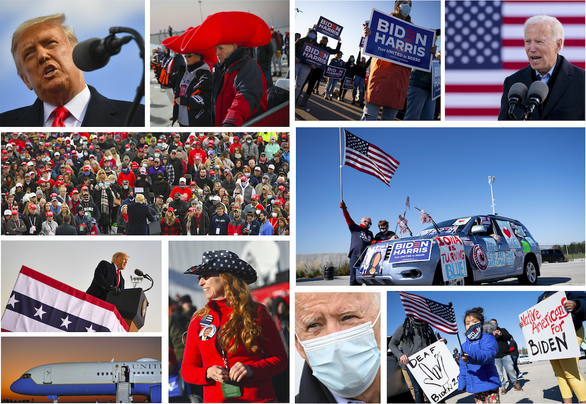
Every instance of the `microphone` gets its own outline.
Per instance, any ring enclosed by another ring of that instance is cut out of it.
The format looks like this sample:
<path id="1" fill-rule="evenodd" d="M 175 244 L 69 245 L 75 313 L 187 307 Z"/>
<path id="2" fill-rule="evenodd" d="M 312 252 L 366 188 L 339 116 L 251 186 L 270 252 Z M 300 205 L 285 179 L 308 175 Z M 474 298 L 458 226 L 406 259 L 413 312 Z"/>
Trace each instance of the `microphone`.
<path id="1" fill-rule="evenodd" d="M 542 103 L 548 95 L 549 90 L 547 85 L 541 81 L 534 81 L 531 85 L 528 91 L 528 107 L 523 116 L 523 120 L 529 119 L 531 116 L 536 106 Z"/>
<path id="2" fill-rule="evenodd" d="M 519 82 L 512 85 L 509 91 L 508 96 L 508 101 L 509 105 L 508 114 L 511 119 L 515 120 L 516 118 L 514 114 L 514 110 L 523 103 L 527 93 L 527 86 Z"/>
<path id="3" fill-rule="evenodd" d="M 143 277 L 152 281 L 152 279 L 149 275 L 144 273 L 139 269 L 135 269 L 134 273 L 138 276 L 139 276 Z"/>
<path id="4" fill-rule="evenodd" d="M 128 36 L 118 38 L 112 34 L 103 39 L 97 38 L 91 38 L 78 43 L 73 50 L 73 60 L 75 64 L 80 70 L 87 71 L 93 71 L 104 67 L 109 61 L 111 56 L 118 54 L 120 51 L 122 46 L 132 40 L 132 37 Z"/>

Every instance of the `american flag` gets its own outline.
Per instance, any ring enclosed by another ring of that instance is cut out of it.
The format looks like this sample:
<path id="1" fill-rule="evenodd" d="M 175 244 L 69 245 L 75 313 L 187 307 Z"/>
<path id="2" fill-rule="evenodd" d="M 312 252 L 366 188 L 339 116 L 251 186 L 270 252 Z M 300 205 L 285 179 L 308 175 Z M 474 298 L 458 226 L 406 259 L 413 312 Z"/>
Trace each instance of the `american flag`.
<path id="1" fill-rule="evenodd" d="M 23 332 L 124 332 L 128 331 L 128 326 L 114 305 L 80 291 L 23 265 L 1 320 L 2 331 Z"/>
<path id="2" fill-rule="evenodd" d="M 564 45 L 560 53 L 572 64 L 585 69 L 585 0 L 544 1 L 523 1 L 515 0 L 493 1 L 463 1 L 447 0 L 445 6 L 446 43 L 445 62 L 445 115 L 447 120 L 497 120 L 503 88 L 504 79 L 519 70 L 529 65 L 524 47 L 523 26 L 526 20 L 531 16 L 544 14 L 556 17 L 563 24 L 565 36 Z"/>
<path id="3" fill-rule="evenodd" d="M 439 303 L 424 297 L 405 292 L 398 292 L 400 296 L 406 315 L 410 317 L 414 317 L 427 323 L 439 330 L 449 334 L 459 334 L 454 311 L 452 306 Z"/>
<path id="4" fill-rule="evenodd" d="M 377 177 L 386 184 L 390 186 L 390 181 L 400 163 L 391 156 L 376 146 L 357 137 L 344 129 L 345 135 L 345 142 L 344 165 L 347 165 L 367 174 Z"/>

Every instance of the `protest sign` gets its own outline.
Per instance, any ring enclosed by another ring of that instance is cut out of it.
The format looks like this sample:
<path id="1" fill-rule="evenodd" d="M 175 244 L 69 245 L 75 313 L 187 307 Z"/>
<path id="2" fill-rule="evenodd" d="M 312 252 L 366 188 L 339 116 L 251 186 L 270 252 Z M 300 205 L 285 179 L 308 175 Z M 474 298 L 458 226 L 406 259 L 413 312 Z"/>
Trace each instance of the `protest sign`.
<path id="1" fill-rule="evenodd" d="M 346 69 L 332 66 L 327 66 L 327 67 L 324 72 L 324 77 L 327 77 L 336 80 L 342 79 L 340 78 L 344 77 L 344 76 Z"/>
<path id="2" fill-rule="evenodd" d="M 365 39 L 364 37 L 361 37 L 359 45 L 359 48 L 362 49 L 364 47 Z"/>
<path id="3" fill-rule="evenodd" d="M 389 263 L 395 263 L 419 261 L 429 261 L 432 248 L 432 240 L 425 240 L 408 241 L 402 241 L 396 242 L 391 245 L 392 250 L 389 259 Z"/>
<path id="4" fill-rule="evenodd" d="M 407 67 L 428 72 L 431 72 L 431 65 L 432 55 L 429 51 L 433 45 L 435 34 L 435 30 L 428 29 L 419 27 L 395 17 L 394 17 L 372 8 L 370 29 L 371 33 L 366 39 L 364 54 Z"/>
<path id="5" fill-rule="evenodd" d="M 325 69 L 330 56 L 330 54 L 324 50 L 305 41 L 301 51 L 301 56 L 306 59 L 306 63 L 311 65 L 311 64 L 321 69 Z"/>
<path id="6" fill-rule="evenodd" d="M 557 292 L 519 315 L 522 326 L 524 338 L 527 345 L 527 350 L 530 357 L 533 361 L 572 358 L 580 357 L 580 351 L 571 315 L 565 310 L 564 305 L 567 299 L 564 292 Z"/>
<path id="7" fill-rule="evenodd" d="M 496 222 L 497 222 L 500 228 L 502 233 L 506 240 L 509 247 L 512 248 L 521 248 L 521 245 L 519 241 L 511 228 L 510 223 L 506 221 L 497 220 Z"/>
<path id="8" fill-rule="evenodd" d="M 441 94 L 441 66 L 439 61 L 433 59 L 432 64 L 432 100 L 437 99 Z"/>
<path id="9" fill-rule="evenodd" d="M 458 388 L 459 367 L 453 358 L 445 343 L 441 341 L 438 341 L 433 344 L 416 353 L 408 358 L 407 366 L 431 402 L 436 403 L 442 400 L 452 392 Z"/>
<path id="10" fill-rule="evenodd" d="M 315 28 L 316 32 L 321 33 L 325 35 L 333 38 L 340 41 L 340 37 L 343 27 L 325 18 L 320 16 L 320 18 Z"/>
<path id="11" fill-rule="evenodd" d="M 362 275 L 369 276 L 380 275 L 382 270 L 382 264 L 386 253 L 387 245 L 383 245 L 379 244 L 379 245 L 372 246 L 368 249 L 365 257 L 362 263 L 360 268 L 360 272 Z"/>
<path id="12" fill-rule="evenodd" d="M 438 243 L 440 253 L 443 277 L 444 281 L 448 281 L 462 278 L 467 276 L 467 271 L 464 247 L 462 242 L 458 236 L 442 236 L 434 238 Z"/>
<path id="13" fill-rule="evenodd" d="M 345 77 L 343 83 L 342 89 L 345 90 L 349 90 L 353 89 L 353 78 L 349 77 Z"/>

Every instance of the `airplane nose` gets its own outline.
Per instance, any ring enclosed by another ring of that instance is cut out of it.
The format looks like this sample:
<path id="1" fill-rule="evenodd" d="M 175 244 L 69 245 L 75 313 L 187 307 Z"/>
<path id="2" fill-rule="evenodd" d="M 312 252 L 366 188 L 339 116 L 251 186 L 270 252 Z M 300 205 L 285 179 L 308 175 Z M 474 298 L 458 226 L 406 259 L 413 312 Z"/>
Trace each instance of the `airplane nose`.
<path id="1" fill-rule="evenodd" d="M 24 391 L 22 383 L 19 379 L 11 384 L 10 389 L 13 392 L 19 394 L 26 394 Z"/>

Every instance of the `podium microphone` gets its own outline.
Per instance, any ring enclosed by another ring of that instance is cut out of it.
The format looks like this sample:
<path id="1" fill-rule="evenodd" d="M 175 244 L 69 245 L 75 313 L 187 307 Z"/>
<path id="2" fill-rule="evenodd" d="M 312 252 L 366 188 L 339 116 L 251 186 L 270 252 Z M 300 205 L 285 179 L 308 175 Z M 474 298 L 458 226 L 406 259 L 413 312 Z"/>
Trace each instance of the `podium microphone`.
<path id="1" fill-rule="evenodd" d="M 526 96 L 528 90 L 526 85 L 519 82 L 512 85 L 509 91 L 508 96 L 509 109 L 508 110 L 508 116 L 513 120 L 517 119 L 514 114 L 514 110 L 523 103 Z"/>
<path id="2" fill-rule="evenodd" d="M 145 278 L 151 281 L 151 285 L 148 289 L 144 290 L 145 292 L 151 289 L 154 285 L 154 281 L 149 275 L 144 273 L 139 269 L 135 269 L 134 273 L 138 276 L 144 277 Z"/>
<path id="3" fill-rule="evenodd" d="M 78 43 L 74 48 L 73 53 L 73 60 L 76 66 L 81 70 L 89 72 L 102 68 L 109 62 L 111 56 L 118 54 L 121 50 L 122 46 L 132 40 L 132 36 L 126 36 L 121 38 L 117 38 L 113 34 L 103 39 L 97 38 L 91 38 Z"/>
<path id="4" fill-rule="evenodd" d="M 541 81 L 534 81 L 531 85 L 528 91 L 528 107 L 523 116 L 523 120 L 526 120 L 530 118 L 534 110 L 537 105 L 542 104 L 548 95 L 549 89 L 547 85 Z"/>

